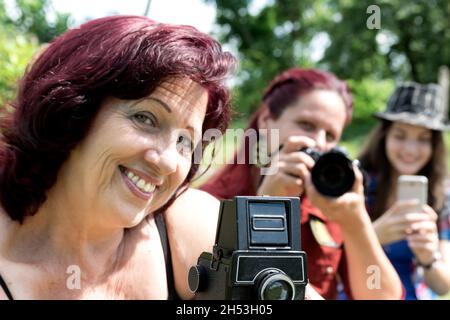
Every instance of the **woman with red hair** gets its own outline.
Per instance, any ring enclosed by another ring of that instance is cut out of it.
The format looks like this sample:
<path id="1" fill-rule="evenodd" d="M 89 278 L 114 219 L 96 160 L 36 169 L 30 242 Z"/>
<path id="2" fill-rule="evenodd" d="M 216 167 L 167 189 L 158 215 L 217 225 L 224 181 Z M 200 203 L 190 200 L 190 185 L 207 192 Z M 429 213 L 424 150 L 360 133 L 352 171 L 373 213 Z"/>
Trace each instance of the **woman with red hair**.
<path id="1" fill-rule="evenodd" d="M 1 121 L 0 164 L 0 299 L 164 299 L 178 295 L 184 298 L 193 298 L 187 287 L 188 267 L 195 263 L 199 254 L 212 246 L 215 231 L 208 223 L 198 226 L 198 221 L 214 219 L 197 211 L 175 218 L 161 214 L 188 185 L 198 169 L 198 164 L 193 163 L 194 151 L 206 147 L 200 141 L 203 131 L 214 128 L 223 132 L 228 125 L 230 112 L 229 93 L 223 82 L 236 63 L 230 54 L 223 52 L 219 43 L 192 27 L 157 23 L 145 17 L 131 16 L 114 16 L 91 21 L 56 38 L 35 60 L 21 81 L 12 112 L 5 114 Z M 168 252 L 169 243 L 175 236 L 181 241 Z M 177 261 L 172 267 L 171 258 Z"/>
<path id="2" fill-rule="evenodd" d="M 301 240 L 302 248 L 308 255 L 308 273 L 309 281 L 319 294 L 328 299 L 335 299 L 337 295 L 337 287 L 340 276 L 348 296 L 358 299 L 398 299 L 402 297 L 402 289 L 401 282 L 378 242 L 365 206 L 361 171 L 354 165 L 355 181 L 352 189 L 340 197 L 332 198 L 321 195 L 312 184 L 310 171 L 315 162 L 309 155 L 299 150 L 308 147 L 323 152 L 335 147 L 340 139 L 344 127 L 350 122 L 352 113 L 352 98 L 346 83 L 336 78 L 333 74 L 313 69 L 292 68 L 282 73 L 274 79 L 265 92 L 260 106 L 253 116 L 247 129 L 253 129 L 258 135 L 254 146 L 249 139 L 245 139 L 239 152 L 235 154 L 233 163 L 226 166 L 200 188 L 219 198 L 225 199 L 241 195 L 301 196 Z M 269 155 L 270 161 L 269 165 L 277 170 L 267 170 L 268 174 L 263 176 L 263 168 L 252 163 L 255 150 L 259 151 L 257 157 Z M 279 142 L 274 141 L 273 131 L 278 134 Z M 245 164 L 239 164 L 238 157 L 245 158 Z M 261 151 L 263 146 L 267 146 L 267 151 Z"/>

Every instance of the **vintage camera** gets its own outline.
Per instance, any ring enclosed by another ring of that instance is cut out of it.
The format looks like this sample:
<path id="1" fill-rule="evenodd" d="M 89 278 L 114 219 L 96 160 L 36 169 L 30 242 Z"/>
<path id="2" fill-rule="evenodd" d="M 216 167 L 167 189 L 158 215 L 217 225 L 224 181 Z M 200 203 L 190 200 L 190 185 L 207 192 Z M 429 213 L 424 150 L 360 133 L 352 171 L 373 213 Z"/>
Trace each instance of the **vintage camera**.
<path id="1" fill-rule="evenodd" d="M 238 196 L 231 200 L 225 200 L 221 202 L 219 219 L 215 243 L 212 253 L 203 252 L 198 259 L 198 264 L 189 270 L 189 286 L 191 291 L 197 293 L 196 298 L 203 300 L 304 300 L 305 288 L 307 281 L 306 254 L 300 250 L 300 231 L 299 198 L 289 197 L 252 197 Z"/>
<path id="2" fill-rule="evenodd" d="M 323 153 L 311 148 L 304 148 L 299 151 L 305 152 L 315 160 L 315 164 L 311 172 L 311 179 L 318 192 L 324 195 L 332 197 L 338 197 L 351 190 L 355 180 L 355 174 L 353 168 L 352 161 L 347 156 L 346 152 L 340 148 L 335 148 Z"/>

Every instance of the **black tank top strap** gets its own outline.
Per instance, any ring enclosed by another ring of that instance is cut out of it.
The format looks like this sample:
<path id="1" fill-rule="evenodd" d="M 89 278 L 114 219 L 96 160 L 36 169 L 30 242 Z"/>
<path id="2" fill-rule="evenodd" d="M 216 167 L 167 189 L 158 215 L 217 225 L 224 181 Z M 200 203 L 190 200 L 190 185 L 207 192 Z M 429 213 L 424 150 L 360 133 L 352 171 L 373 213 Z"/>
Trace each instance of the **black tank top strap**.
<path id="1" fill-rule="evenodd" d="M 175 287 L 175 283 L 173 273 L 172 261 L 171 256 L 170 246 L 168 238 L 166 226 L 164 218 L 164 213 L 157 213 L 155 217 L 156 224 L 160 235 L 163 250 L 165 259 L 166 271 L 167 282 L 168 288 L 168 300 L 181 300 L 177 294 Z"/>
<path id="2" fill-rule="evenodd" d="M 14 300 L 12 295 L 6 283 L 0 274 L 0 287 L 2 288 L 9 300 Z"/>

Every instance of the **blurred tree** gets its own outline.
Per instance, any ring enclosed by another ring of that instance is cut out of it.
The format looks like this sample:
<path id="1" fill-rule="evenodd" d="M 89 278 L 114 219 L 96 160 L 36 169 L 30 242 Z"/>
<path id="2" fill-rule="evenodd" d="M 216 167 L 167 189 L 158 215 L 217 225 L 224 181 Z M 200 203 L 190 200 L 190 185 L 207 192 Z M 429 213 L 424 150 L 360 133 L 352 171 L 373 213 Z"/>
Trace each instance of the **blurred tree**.
<path id="1" fill-rule="evenodd" d="M 40 43 L 46 43 L 53 39 L 53 38 L 67 30 L 70 22 L 70 14 L 64 13 L 60 13 L 53 9 L 52 4 L 50 0 L 16 0 L 11 2 L 11 14 L 5 15 L 3 24 L 14 26 L 18 32 L 31 34 L 35 35 Z M 4 0 L 1 0 L 0 7 L 3 7 L 3 11 L 5 11 Z"/>
<path id="2" fill-rule="evenodd" d="M 328 15 L 326 7 L 314 0 L 292 1 L 270 1 L 256 14 L 252 1 L 242 0 L 205 0 L 206 2 L 215 3 L 217 7 L 216 21 L 220 28 L 217 33 L 220 39 L 236 50 L 239 56 L 240 66 L 235 93 L 235 97 L 238 111 L 242 113 L 248 113 L 259 104 L 262 92 L 269 82 L 279 71 L 295 65 L 311 66 L 313 62 L 310 57 L 312 51 L 309 44 L 316 32 L 315 26 L 326 20 Z"/>
<path id="3" fill-rule="evenodd" d="M 51 2 L 48 0 L 18 0 L 9 2 L 10 6 L 6 7 L 5 0 L 0 0 L 0 108 L 7 102 L 13 100 L 17 86 L 17 82 L 22 75 L 27 64 L 39 48 L 39 43 L 46 43 L 59 34 L 67 30 L 69 21 L 69 14 L 60 14 L 51 8 Z"/>
<path id="4" fill-rule="evenodd" d="M 322 60 L 331 70 L 347 78 L 360 79 L 370 75 L 380 78 L 409 79 L 420 82 L 437 82 L 439 67 L 445 65 L 450 66 L 450 0 L 418 0 L 406 2 L 399 0 L 339 0 L 328 2 L 335 13 L 334 19 L 328 20 L 324 28 L 330 37 L 331 43 L 327 49 Z M 381 18 L 381 28 L 372 30 L 367 27 L 366 23 L 370 14 L 366 13 L 367 7 L 375 4 L 380 8 Z"/>
<path id="5" fill-rule="evenodd" d="M 12 28 L 7 32 L 0 32 L 0 108 L 7 102 L 12 100 L 16 92 L 17 82 L 22 75 L 28 62 L 39 47 L 36 39 L 25 34 L 19 34 Z M 2 30 L 6 29 L 3 25 Z"/>
<path id="6" fill-rule="evenodd" d="M 355 101 L 359 103 L 373 97 L 372 92 L 365 89 L 370 84 L 376 84 L 378 79 L 390 79 L 399 80 L 410 79 L 422 82 L 436 82 L 439 65 L 450 65 L 450 0 L 415 0 L 406 3 L 400 0 L 323 0 L 319 1 L 307 0 L 268 0 L 259 11 L 255 10 L 255 4 L 262 2 L 249 0 L 204 0 L 216 4 L 217 10 L 216 22 L 219 28 L 217 33 L 221 41 L 236 49 L 241 64 L 235 89 L 235 106 L 240 113 L 248 114 L 260 101 L 262 91 L 275 74 L 286 68 L 294 66 L 313 66 L 332 71 L 341 78 L 356 80 L 352 86 L 358 89 L 355 93 Z M 381 29 L 368 29 L 367 21 L 371 15 L 366 9 L 372 5 L 379 5 L 381 16 Z M 357 105 L 357 109 L 362 107 L 365 115 L 384 106 L 385 101 L 376 100 L 369 107 Z M 384 90 L 380 96 L 387 97 L 391 92 L 391 85 L 376 85 L 377 90 Z M 356 81 L 364 80 L 359 87 Z"/>
<path id="7" fill-rule="evenodd" d="M 348 82 L 353 94 L 355 108 L 353 114 L 353 120 L 360 121 L 371 118 L 374 111 L 381 111 L 385 108 L 385 104 L 395 87 L 395 82 L 389 79 L 385 80 L 381 80 L 368 77 L 360 80 L 349 79 Z"/>

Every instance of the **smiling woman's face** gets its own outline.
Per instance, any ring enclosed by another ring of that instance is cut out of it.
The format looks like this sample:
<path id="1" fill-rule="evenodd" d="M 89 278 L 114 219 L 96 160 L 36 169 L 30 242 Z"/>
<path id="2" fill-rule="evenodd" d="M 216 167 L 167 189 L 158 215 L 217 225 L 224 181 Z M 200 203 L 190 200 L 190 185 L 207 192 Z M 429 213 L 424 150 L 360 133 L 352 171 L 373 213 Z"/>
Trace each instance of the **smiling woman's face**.
<path id="1" fill-rule="evenodd" d="M 193 148 L 200 140 L 208 99 L 207 91 L 198 84 L 188 79 L 175 79 L 165 82 L 146 98 L 138 100 L 124 100 L 109 98 L 104 101 L 91 129 L 86 137 L 73 151 L 68 161 L 63 166 L 59 176 L 65 181 L 64 187 L 91 208 L 92 212 L 107 212 L 107 218 L 110 223 L 125 227 L 131 227 L 139 223 L 148 213 L 156 210 L 166 203 L 185 179 L 190 169 Z"/>
<path id="2" fill-rule="evenodd" d="M 389 129 L 386 138 L 386 155 L 396 173 L 400 175 L 415 175 L 428 163 L 431 158 L 433 149 L 432 142 L 432 130 L 419 126 L 397 122 L 394 122 Z"/>

